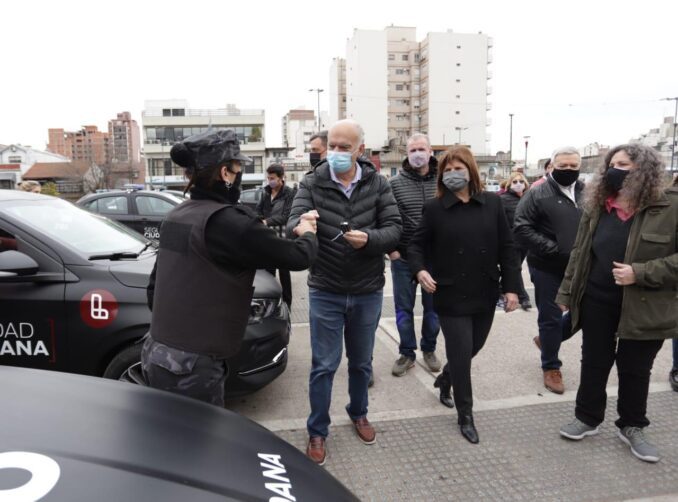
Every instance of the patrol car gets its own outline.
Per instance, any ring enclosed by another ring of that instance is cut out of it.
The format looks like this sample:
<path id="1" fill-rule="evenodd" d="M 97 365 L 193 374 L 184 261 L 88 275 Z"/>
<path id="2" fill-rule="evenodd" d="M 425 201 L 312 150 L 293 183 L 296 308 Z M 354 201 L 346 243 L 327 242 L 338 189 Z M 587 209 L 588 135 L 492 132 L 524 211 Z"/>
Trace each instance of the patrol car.
<path id="1" fill-rule="evenodd" d="M 0 365 L 20 366 L 84 374 L 118 379 L 140 359 L 141 340 L 149 328 L 151 313 L 147 305 L 147 286 L 157 253 L 154 243 L 117 222 L 92 214 L 58 198 L 19 191 L 0 190 Z M 266 385 L 285 370 L 290 329 L 289 312 L 281 297 L 281 287 L 268 272 L 258 271 L 255 279 L 249 321 L 240 352 L 226 362 L 231 370 L 226 383 L 226 393 L 230 396 L 252 392 Z"/>
<path id="2" fill-rule="evenodd" d="M 326 502 L 357 501 L 356 497 L 322 468 L 316 465 L 300 451 L 257 424 L 232 412 L 189 398 L 140 386 L 76 375 L 0 366 L 0 401 L 2 405 L 2 426 L 0 430 L 0 500 L 57 502 L 94 501 L 100 502 L 129 501 L 197 502 L 242 500 L 283 502 L 322 500 Z"/>
<path id="3" fill-rule="evenodd" d="M 124 224 L 140 233 L 149 239 L 159 240 L 161 222 L 168 212 L 186 199 L 167 191 L 133 190 L 121 191 L 89 194 L 76 201 L 76 205 L 91 212 L 103 215 Z"/>

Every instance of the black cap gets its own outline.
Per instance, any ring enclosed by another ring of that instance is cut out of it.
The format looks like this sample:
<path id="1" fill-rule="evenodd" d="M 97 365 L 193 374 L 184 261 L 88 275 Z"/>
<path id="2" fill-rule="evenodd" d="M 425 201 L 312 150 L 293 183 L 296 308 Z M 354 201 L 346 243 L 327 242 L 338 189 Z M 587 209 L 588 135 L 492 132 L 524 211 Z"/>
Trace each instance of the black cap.
<path id="1" fill-rule="evenodd" d="M 236 160 L 243 162 L 252 162 L 252 159 L 240 153 L 239 141 L 234 131 L 230 129 L 216 131 L 211 130 L 191 136 L 180 143 L 175 144 L 170 151 L 170 156 L 175 163 L 183 167 L 191 169 L 200 169 L 221 166 L 227 161 Z"/>

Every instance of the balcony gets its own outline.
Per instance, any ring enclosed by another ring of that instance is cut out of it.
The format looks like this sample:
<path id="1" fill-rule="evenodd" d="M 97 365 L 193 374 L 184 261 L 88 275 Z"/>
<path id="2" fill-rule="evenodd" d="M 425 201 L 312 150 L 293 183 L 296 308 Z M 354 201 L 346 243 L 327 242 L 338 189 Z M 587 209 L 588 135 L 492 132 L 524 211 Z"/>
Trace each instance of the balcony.
<path id="1" fill-rule="evenodd" d="M 486 103 L 486 111 L 488 111 L 492 110 L 492 103 L 488 103 L 490 102 Z"/>
<path id="2" fill-rule="evenodd" d="M 488 96 L 492 94 L 493 90 L 491 86 L 487 86 L 486 92 L 486 96 L 487 94 Z"/>

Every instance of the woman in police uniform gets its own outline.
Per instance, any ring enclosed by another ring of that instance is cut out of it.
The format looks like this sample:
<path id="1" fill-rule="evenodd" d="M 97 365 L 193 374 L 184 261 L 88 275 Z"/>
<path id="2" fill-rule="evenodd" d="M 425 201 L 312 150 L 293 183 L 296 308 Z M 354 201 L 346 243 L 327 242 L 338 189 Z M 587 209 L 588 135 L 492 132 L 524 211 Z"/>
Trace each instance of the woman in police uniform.
<path id="1" fill-rule="evenodd" d="M 317 254 L 315 216 L 307 213 L 295 229 L 298 239 L 288 240 L 280 238 L 248 209 L 237 204 L 240 192 L 241 164 L 251 160 L 240 153 L 237 137 L 232 130 L 208 131 L 173 145 L 170 155 L 175 163 L 187 169 L 191 199 L 172 209 L 163 223 L 157 260 L 149 288 L 149 304 L 153 310 L 150 334 L 142 349 L 142 369 L 150 386 L 224 406 L 224 382 L 228 372 L 225 360 L 238 352 L 247 324 L 256 269 L 273 268 L 300 270 L 308 268 Z"/>

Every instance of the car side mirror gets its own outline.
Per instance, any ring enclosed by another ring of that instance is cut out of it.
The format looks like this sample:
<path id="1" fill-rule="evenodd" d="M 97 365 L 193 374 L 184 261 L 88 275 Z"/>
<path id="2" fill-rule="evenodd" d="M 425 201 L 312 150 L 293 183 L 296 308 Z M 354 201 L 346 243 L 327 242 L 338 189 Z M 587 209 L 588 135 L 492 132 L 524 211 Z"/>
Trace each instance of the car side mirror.
<path id="1" fill-rule="evenodd" d="M 8 250 L 0 253 L 0 272 L 4 273 L 1 275 L 14 274 L 18 276 L 33 275 L 37 273 L 39 269 L 39 266 L 37 262 L 29 256 L 21 252 L 12 250 Z"/>

